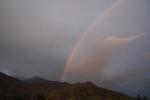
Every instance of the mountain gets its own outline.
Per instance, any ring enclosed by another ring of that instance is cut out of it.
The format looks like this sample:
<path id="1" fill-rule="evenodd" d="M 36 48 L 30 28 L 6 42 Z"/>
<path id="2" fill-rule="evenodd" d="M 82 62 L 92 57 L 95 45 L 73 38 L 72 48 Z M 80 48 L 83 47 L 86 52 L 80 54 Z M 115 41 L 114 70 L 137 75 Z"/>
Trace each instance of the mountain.
<path id="1" fill-rule="evenodd" d="M 9 99 L 7 100 L 11 99 L 14 95 L 16 95 L 20 96 L 25 95 L 30 93 L 29 89 L 31 87 L 29 86 L 24 82 L 13 77 L 9 76 L 6 75 L 0 72 L 0 100 L 2 100 L 8 96 L 9 96 Z"/>
<path id="2" fill-rule="evenodd" d="M 91 82 L 87 82 L 83 83 L 72 84 L 64 82 L 60 82 L 47 80 L 39 77 L 34 77 L 30 79 L 27 79 L 23 81 L 10 76 L 8 76 L 2 73 L 0 73 L 0 100 L 135 100 L 135 98 L 131 97 L 121 93 L 106 89 L 102 88 L 101 88 L 97 86 Z"/>

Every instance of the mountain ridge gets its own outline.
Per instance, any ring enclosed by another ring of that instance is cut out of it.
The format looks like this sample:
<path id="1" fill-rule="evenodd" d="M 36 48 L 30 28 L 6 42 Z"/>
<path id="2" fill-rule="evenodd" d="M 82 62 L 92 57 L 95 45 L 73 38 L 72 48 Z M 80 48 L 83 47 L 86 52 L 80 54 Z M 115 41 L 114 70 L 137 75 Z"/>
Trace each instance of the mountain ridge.
<path id="1" fill-rule="evenodd" d="M 64 82 L 60 82 L 47 80 L 43 78 L 37 77 L 35 77 L 22 81 L 11 76 L 6 75 L 2 73 L 0 73 L 0 99 L 2 99 L 6 98 L 5 100 L 11 100 L 7 98 L 11 98 L 16 97 L 20 97 L 25 98 L 22 100 L 32 100 L 33 98 L 37 98 L 36 99 L 33 100 L 38 100 L 37 97 L 38 97 L 39 94 L 44 95 L 45 99 L 42 100 L 135 100 L 135 98 L 128 96 L 122 93 L 99 87 L 94 84 L 93 83 L 88 81 L 84 83 L 80 83 L 72 84 Z M 13 100 L 17 100 L 19 99 L 15 99 Z"/>

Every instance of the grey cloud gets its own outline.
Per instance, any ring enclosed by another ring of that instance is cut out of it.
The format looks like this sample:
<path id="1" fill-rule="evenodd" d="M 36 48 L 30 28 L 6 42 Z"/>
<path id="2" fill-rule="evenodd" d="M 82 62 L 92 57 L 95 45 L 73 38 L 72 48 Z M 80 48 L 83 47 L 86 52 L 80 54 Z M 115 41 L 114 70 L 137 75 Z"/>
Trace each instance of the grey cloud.
<path id="1" fill-rule="evenodd" d="M 69 56 L 75 45 L 83 33 L 94 20 L 108 8 L 118 0 L 50 0 L 0 0 L 0 71 L 10 75 L 17 75 L 25 77 L 40 76 L 52 80 L 59 80 L 64 70 L 65 65 Z M 150 51 L 149 41 L 150 33 L 150 19 L 150 12 L 149 8 L 150 0 L 125 0 L 119 4 L 110 12 L 98 23 L 84 40 L 79 49 L 72 64 L 79 62 L 78 64 L 92 62 L 96 67 L 97 63 L 102 63 L 104 66 L 107 62 L 108 58 L 109 62 L 102 73 L 105 73 L 105 75 L 100 77 L 94 73 L 90 74 L 84 74 L 82 70 L 78 69 L 77 71 L 78 75 L 70 80 L 75 82 L 80 81 L 92 81 L 101 86 L 100 81 L 104 78 L 112 80 L 119 80 L 111 83 L 117 84 L 115 88 L 118 90 L 125 90 L 125 88 L 120 88 L 117 82 L 122 82 L 129 83 L 132 81 L 128 79 L 133 75 L 137 75 L 136 74 L 144 65 L 144 69 L 139 76 L 139 77 L 143 74 L 148 77 L 149 70 L 146 70 L 150 65 L 149 57 L 143 56 L 143 53 Z M 126 45 L 122 46 L 119 51 L 120 46 L 116 45 L 116 42 L 125 37 L 134 36 L 128 40 L 138 37 L 138 33 L 144 33 L 146 34 L 132 42 L 125 43 Z M 101 59 L 100 55 L 108 56 L 100 62 L 95 63 L 93 55 L 97 55 L 97 59 Z M 103 45 L 108 51 L 104 48 L 103 51 L 108 53 L 102 53 L 98 55 L 99 51 L 101 43 L 105 39 L 106 39 Z M 100 37 L 99 41 L 95 44 L 90 44 L 96 37 Z M 86 69 L 90 72 L 99 71 L 90 67 Z M 109 53 L 114 55 L 111 60 L 109 58 Z M 136 81 L 134 85 L 138 84 L 140 81 Z M 85 58 L 80 63 L 81 57 Z M 95 51 L 91 49 L 96 47 Z M 71 72 L 67 74 L 76 74 Z M 106 85 L 111 87 L 111 84 Z M 139 86 L 144 87 L 144 84 Z M 126 87 L 127 90 L 131 87 Z M 118 53 L 115 55 L 114 51 Z M 129 74 L 135 72 L 135 74 Z M 133 90 L 136 90 L 136 86 Z M 103 83 L 104 85 L 107 81 Z M 127 72 L 131 69 L 131 71 Z M 81 71 L 79 75 L 79 71 Z"/>

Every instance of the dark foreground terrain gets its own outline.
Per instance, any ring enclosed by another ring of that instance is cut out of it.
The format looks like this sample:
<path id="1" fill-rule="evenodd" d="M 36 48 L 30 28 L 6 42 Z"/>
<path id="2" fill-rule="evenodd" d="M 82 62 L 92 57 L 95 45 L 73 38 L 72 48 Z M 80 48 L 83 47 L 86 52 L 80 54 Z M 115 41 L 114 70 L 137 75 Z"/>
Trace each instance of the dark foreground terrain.
<path id="1" fill-rule="evenodd" d="M 90 82 L 83 83 L 71 84 L 63 82 L 52 81 L 46 80 L 42 78 L 36 77 L 29 79 L 24 79 L 20 80 L 10 76 L 8 76 L 2 73 L 0 73 L 0 100 L 135 100 L 135 98 L 128 96 L 124 94 L 99 87 Z"/>

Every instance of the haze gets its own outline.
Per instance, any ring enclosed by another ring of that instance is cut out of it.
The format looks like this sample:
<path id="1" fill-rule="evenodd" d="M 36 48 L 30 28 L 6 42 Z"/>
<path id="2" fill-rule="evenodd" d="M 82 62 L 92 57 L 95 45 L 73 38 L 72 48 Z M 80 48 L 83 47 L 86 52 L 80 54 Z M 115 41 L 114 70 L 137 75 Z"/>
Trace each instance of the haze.
<path id="1" fill-rule="evenodd" d="M 29 78 L 35 76 L 39 76 L 51 80 L 60 81 L 69 57 L 73 50 L 76 44 L 87 29 L 98 16 L 103 14 L 106 9 L 109 9 L 111 5 L 115 4 L 119 0 L 0 0 L 0 71 L 8 75 L 25 77 Z M 138 94 L 142 94 L 150 96 L 150 38 L 150 6 L 150 0 L 122 0 L 99 21 L 97 23 L 90 32 L 83 40 L 68 68 L 66 69 L 64 81 L 74 83 L 78 82 L 91 81 L 100 86 L 119 91 L 127 94 L 135 96 Z"/>

